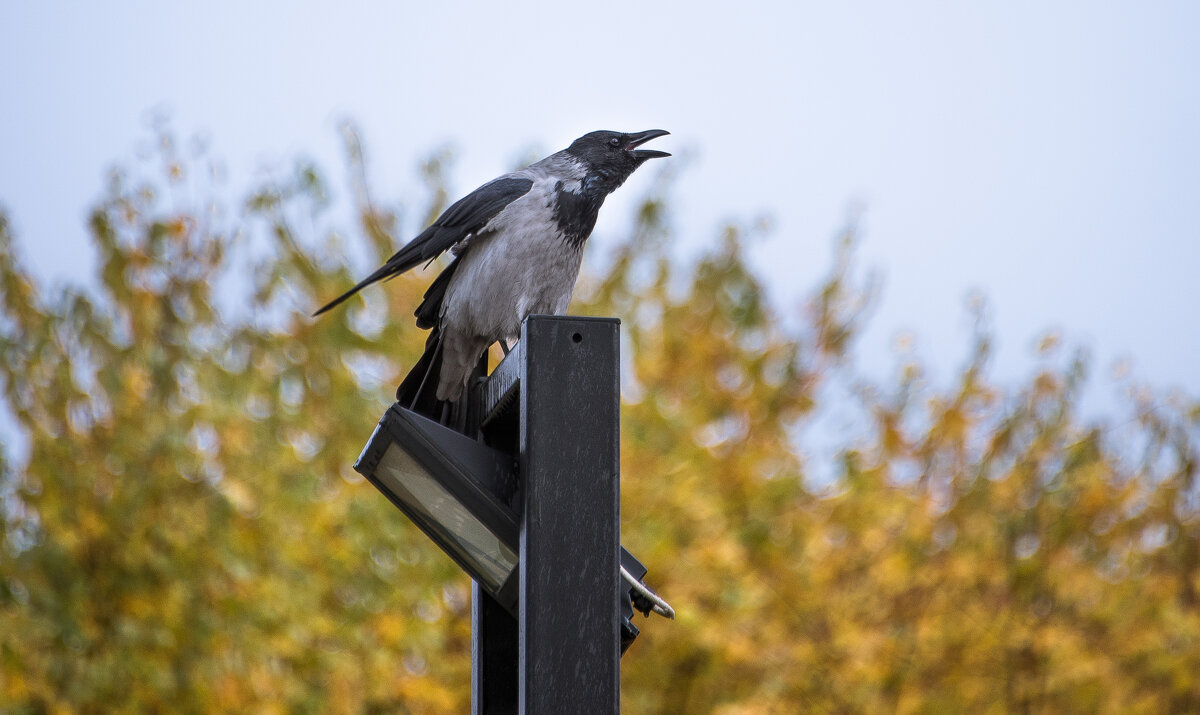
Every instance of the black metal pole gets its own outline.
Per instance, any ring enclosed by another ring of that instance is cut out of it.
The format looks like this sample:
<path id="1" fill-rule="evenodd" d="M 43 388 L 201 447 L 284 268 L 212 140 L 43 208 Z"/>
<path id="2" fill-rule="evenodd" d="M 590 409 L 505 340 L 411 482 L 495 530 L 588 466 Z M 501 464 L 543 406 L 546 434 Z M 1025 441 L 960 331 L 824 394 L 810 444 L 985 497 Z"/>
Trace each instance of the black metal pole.
<path id="1" fill-rule="evenodd" d="M 472 715 L 498 715 L 518 712 L 519 654 L 519 636 L 518 621 L 475 582 L 472 587 Z"/>
<path id="2" fill-rule="evenodd" d="M 483 385 L 480 416 L 490 440 L 513 441 L 519 454 L 519 494 L 512 506 L 520 511 L 519 600 L 516 619 L 476 585 L 473 591 L 473 714 L 480 715 L 500 713 L 553 714 L 572 712 L 615 713 L 619 711 L 620 606 L 619 547 L 619 320 L 532 315 L 523 326 L 521 341 Z M 516 406 L 516 425 L 502 416 Z"/>
<path id="3" fill-rule="evenodd" d="M 520 471 L 524 501 L 520 543 L 520 711 L 528 715 L 556 715 L 567 712 L 618 713 L 620 647 L 618 582 L 619 558 L 619 320 L 532 316 L 523 325 L 524 364 L 520 388 Z"/>

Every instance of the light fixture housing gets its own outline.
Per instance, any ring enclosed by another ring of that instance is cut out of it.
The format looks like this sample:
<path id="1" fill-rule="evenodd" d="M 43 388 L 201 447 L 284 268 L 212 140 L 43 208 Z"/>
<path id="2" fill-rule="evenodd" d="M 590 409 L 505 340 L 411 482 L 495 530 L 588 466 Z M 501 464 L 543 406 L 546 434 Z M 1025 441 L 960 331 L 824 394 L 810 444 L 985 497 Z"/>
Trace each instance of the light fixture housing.
<path id="1" fill-rule="evenodd" d="M 394 403 L 386 412 L 353 467 L 366 478 L 510 613 L 516 614 L 518 598 L 519 520 L 511 506 L 517 495 L 516 468 L 513 457 L 474 440 Z"/>

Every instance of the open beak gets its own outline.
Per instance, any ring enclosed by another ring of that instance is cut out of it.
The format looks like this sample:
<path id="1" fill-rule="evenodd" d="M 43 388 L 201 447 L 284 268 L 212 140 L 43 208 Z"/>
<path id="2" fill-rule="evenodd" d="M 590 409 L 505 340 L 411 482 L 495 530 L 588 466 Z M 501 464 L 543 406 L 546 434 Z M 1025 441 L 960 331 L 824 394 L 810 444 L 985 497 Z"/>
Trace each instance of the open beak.
<path id="1" fill-rule="evenodd" d="M 643 160 L 654 158 L 667 157 L 671 156 L 669 153 L 655 150 L 645 150 L 637 149 L 637 147 L 657 137 L 668 135 L 667 131 L 658 129 L 654 129 L 631 135 L 631 137 L 625 148 L 628 151 L 636 158 Z"/>

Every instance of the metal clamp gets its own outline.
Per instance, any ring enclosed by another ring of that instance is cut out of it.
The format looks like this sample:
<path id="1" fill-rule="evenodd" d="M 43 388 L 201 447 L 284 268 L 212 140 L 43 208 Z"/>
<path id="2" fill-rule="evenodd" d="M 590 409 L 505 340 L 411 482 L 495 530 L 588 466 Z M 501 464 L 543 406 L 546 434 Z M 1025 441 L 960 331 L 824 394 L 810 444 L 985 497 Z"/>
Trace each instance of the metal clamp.
<path id="1" fill-rule="evenodd" d="M 621 575 L 638 594 L 644 602 L 640 604 L 634 604 L 647 615 L 650 610 L 662 616 L 673 620 L 675 616 L 675 611 L 668 603 L 631 574 L 624 565 L 620 566 Z"/>

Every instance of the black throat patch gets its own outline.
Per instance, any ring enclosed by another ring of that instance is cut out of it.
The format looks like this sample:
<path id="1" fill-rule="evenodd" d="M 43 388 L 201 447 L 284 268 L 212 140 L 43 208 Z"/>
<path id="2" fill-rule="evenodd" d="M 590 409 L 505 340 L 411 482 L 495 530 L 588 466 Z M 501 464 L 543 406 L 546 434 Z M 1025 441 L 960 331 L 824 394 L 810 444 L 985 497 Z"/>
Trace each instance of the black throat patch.
<path id="1" fill-rule="evenodd" d="M 599 211 L 608 193 L 588 180 L 584 180 L 577 192 L 566 190 L 562 181 L 557 182 L 555 189 L 555 199 L 553 217 L 565 240 L 573 246 L 580 247 L 590 235 L 596 223 Z"/>

